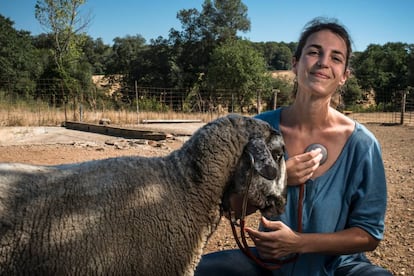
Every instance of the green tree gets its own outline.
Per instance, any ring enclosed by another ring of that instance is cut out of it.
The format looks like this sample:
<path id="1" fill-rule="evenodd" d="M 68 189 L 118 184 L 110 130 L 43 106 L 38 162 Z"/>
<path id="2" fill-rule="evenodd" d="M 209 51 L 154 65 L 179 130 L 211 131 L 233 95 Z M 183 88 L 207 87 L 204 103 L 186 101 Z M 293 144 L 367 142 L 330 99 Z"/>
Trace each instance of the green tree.
<path id="1" fill-rule="evenodd" d="M 407 46 L 408 54 L 408 62 L 407 60 L 408 66 L 408 85 L 412 88 L 414 88 L 414 44 L 410 44 Z"/>
<path id="2" fill-rule="evenodd" d="M 247 32 L 250 28 L 250 21 L 247 16 L 247 7 L 239 0 L 205 0 L 202 6 L 201 13 L 196 9 L 181 10 L 177 13 L 177 17 L 180 21 L 182 25 L 182 31 L 171 29 L 170 32 L 169 40 L 173 47 L 173 51 L 175 63 L 181 73 L 182 79 L 178 82 L 185 86 L 190 87 L 198 81 L 199 76 L 206 73 L 211 52 L 220 44 L 230 40 L 237 39 L 237 32 Z"/>
<path id="3" fill-rule="evenodd" d="M 181 21 L 183 31 L 178 33 L 181 39 L 187 41 L 207 41 L 212 42 L 221 41 L 221 42 L 237 38 L 237 31 L 245 32 L 250 30 L 250 21 L 247 16 L 247 7 L 239 0 L 205 0 L 202 6 L 202 10 L 200 13 L 196 8 L 180 10 L 177 14 L 177 18 Z"/>
<path id="4" fill-rule="evenodd" d="M 287 47 L 284 43 L 280 43 L 275 52 L 270 64 L 275 70 L 287 70 L 291 69 L 291 66 L 293 54 L 292 53 L 288 46 Z"/>
<path id="5" fill-rule="evenodd" d="M 268 66 L 268 70 L 288 70 L 291 68 L 292 56 L 292 52 L 286 43 L 280 42 L 282 43 L 274 42 L 260 42 L 256 43 L 253 43 L 255 47 L 262 53 Z"/>
<path id="6" fill-rule="evenodd" d="M 151 44 L 140 52 L 139 54 L 130 66 L 129 83 L 133 84 L 135 80 L 141 86 L 166 87 L 175 87 L 177 78 L 174 70 L 175 64 L 171 50 L 166 39 L 159 37 L 157 39 L 151 40 Z"/>
<path id="7" fill-rule="evenodd" d="M 353 60 L 353 66 L 360 86 L 366 90 L 373 89 L 376 94 L 376 103 L 389 103 L 394 99 L 398 99 L 397 95 L 407 88 L 408 84 L 408 63 L 409 49 L 405 43 L 388 43 L 383 46 L 372 44 L 363 52 L 357 55 Z"/>
<path id="8" fill-rule="evenodd" d="M 408 54 L 408 62 L 407 60 L 408 66 L 408 78 L 407 76 L 408 82 L 408 86 L 406 91 L 404 91 L 408 94 L 406 95 L 407 99 L 407 103 L 408 102 L 414 103 L 414 44 L 410 44 L 407 46 Z M 413 111 L 414 107 L 411 105 L 412 106 L 406 105 L 407 111 Z"/>
<path id="9" fill-rule="evenodd" d="M 79 35 L 87 26 L 89 22 L 89 18 L 81 16 L 80 8 L 85 2 L 85 0 L 37 0 L 35 7 L 35 17 L 45 29 L 53 38 L 53 55 L 57 71 L 60 75 L 60 77 L 66 78 L 70 76 L 71 66 L 76 65 L 76 62 L 81 58 L 81 46 L 85 37 Z"/>
<path id="10" fill-rule="evenodd" d="M 344 108 L 352 107 L 352 106 L 356 105 L 359 101 L 363 100 L 363 96 L 364 92 L 363 91 L 358 84 L 358 83 L 357 79 L 353 76 L 351 76 L 346 82 L 343 88 L 342 89 L 341 97 L 342 97 L 341 107 Z"/>
<path id="11" fill-rule="evenodd" d="M 40 75 L 43 68 L 36 48 L 33 46 L 31 37 L 29 32 L 15 30 L 13 26 L 14 22 L 0 15 L 0 88 L 4 87 L 19 94 L 21 96 L 29 96 L 34 92 L 36 78 Z"/>
<path id="12" fill-rule="evenodd" d="M 205 14 L 202 13 L 203 18 L 206 19 L 206 27 L 208 33 L 213 34 L 213 38 L 219 42 L 223 42 L 237 38 L 237 31 L 246 32 L 250 30 L 250 21 L 247 14 L 247 6 L 243 4 L 240 0 L 215 0 L 214 3 L 209 0 L 206 0 L 203 7 L 203 11 Z M 204 12 L 206 11 L 212 11 L 210 12 Z"/>
<path id="13" fill-rule="evenodd" d="M 108 67 L 108 73 L 113 74 L 118 74 L 127 75 L 129 72 L 134 60 L 136 60 L 143 50 L 147 49 L 146 40 L 140 35 L 138 34 L 134 36 L 128 35 L 122 38 L 118 37 L 114 38 L 114 43 L 112 47 L 112 54 L 111 61 Z"/>
<path id="14" fill-rule="evenodd" d="M 256 97 L 258 91 L 269 91 L 270 87 L 270 78 L 266 73 L 266 65 L 264 60 L 260 53 L 254 49 L 248 41 L 238 40 L 231 40 L 215 49 L 211 56 L 211 61 L 209 65 L 205 83 L 209 90 L 214 91 L 221 89 L 231 90 L 237 92 L 236 96 L 239 104 L 240 108 L 248 107 Z"/>
<path id="15" fill-rule="evenodd" d="M 111 59 L 112 53 L 112 48 L 108 45 L 104 44 L 103 40 L 100 38 L 93 40 L 91 37 L 87 36 L 82 46 L 82 51 L 84 55 L 85 60 L 92 66 L 92 73 L 96 75 L 101 75 L 106 74 L 109 63 Z"/>

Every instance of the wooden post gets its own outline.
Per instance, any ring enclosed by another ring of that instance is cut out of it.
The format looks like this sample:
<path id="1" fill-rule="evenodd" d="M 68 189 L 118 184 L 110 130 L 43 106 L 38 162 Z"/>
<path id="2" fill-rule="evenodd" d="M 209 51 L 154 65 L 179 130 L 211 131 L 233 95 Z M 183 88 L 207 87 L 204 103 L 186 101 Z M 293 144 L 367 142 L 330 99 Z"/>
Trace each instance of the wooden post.
<path id="1" fill-rule="evenodd" d="M 234 110 L 234 94 L 232 91 L 231 96 L 231 111 L 233 114 Z"/>
<path id="2" fill-rule="evenodd" d="M 135 79 L 135 88 L 136 100 L 136 104 L 137 120 L 137 124 L 139 124 L 139 104 L 138 99 L 139 101 L 138 92 L 137 86 L 137 82 Z"/>
<path id="3" fill-rule="evenodd" d="M 401 107 L 400 124 L 403 125 L 404 123 L 405 109 L 406 103 L 406 99 L 407 91 L 403 91 L 402 94 Z"/>
<path id="4" fill-rule="evenodd" d="M 65 122 L 68 121 L 67 116 L 67 107 L 68 97 L 66 97 L 63 85 L 63 81 L 61 79 L 60 84 L 61 84 L 62 98 L 64 102 L 64 112 Z"/>
<path id="5" fill-rule="evenodd" d="M 82 101 L 79 106 L 79 121 L 82 122 L 83 120 L 83 108 Z"/>
<path id="6" fill-rule="evenodd" d="M 278 89 L 274 89 L 273 92 L 274 92 L 273 97 L 273 109 L 274 111 L 277 107 L 277 94 L 281 91 Z"/>

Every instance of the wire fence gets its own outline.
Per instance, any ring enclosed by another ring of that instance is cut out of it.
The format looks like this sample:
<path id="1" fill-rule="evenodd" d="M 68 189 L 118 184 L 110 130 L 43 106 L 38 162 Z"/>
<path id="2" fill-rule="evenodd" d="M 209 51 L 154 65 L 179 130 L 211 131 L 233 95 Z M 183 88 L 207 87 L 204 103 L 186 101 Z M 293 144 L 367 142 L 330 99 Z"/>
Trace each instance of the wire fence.
<path id="1" fill-rule="evenodd" d="M 222 90 L 210 91 L 198 89 L 182 89 L 145 87 L 120 85 L 116 82 L 109 82 L 85 89 L 76 84 L 69 86 L 60 80 L 41 80 L 35 84 L 17 87 L 11 81 L 0 81 L 0 126 L 19 125 L 58 125 L 65 121 L 80 121 L 96 123 L 105 118 L 116 124 L 122 125 L 129 124 L 138 124 L 148 120 L 161 120 L 182 119 L 208 121 L 229 113 L 254 114 L 288 104 L 291 99 L 277 90 L 269 92 L 251 91 L 249 95 L 233 90 Z M 358 103 L 348 106 L 342 106 L 342 111 L 350 117 L 362 123 L 401 124 L 414 126 L 414 97 L 407 92 L 397 94 L 386 103 L 376 104 L 374 99 L 364 103 Z"/>

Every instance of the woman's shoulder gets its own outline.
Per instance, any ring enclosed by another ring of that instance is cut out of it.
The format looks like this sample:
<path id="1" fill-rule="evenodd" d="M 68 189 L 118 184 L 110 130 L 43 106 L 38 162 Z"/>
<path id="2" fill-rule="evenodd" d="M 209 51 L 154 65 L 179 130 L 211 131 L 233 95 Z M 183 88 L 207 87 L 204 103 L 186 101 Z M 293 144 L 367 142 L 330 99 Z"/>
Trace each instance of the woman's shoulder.
<path id="1" fill-rule="evenodd" d="M 370 141 L 376 143 L 378 143 L 378 141 L 374 134 L 364 125 L 356 121 L 355 122 L 355 134 L 359 139 L 363 139 L 364 142 L 366 142 Z"/>
<path id="2" fill-rule="evenodd" d="M 376 142 L 377 142 L 377 140 L 373 133 L 365 126 L 357 121 L 356 121 L 344 114 L 338 111 L 334 111 L 337 113 L 337 125 L 342 126 L 342 132 L 347 132 L 351 134 L 351 136 L 355 136 L 358 140 L 362 139 L 365 142 L 369 140 Z"/>
<path id="3" fill-rule="evenodd" d="M 265 111 L 255 116 L 255 118 L 268 122 L 270 125 L 276 129 L 279 129 L 280 119 L 280 115 L 282 109 L 283 109 L 282 107 L 274 110 Z"/>
<path id="4" fill-rule="evenodd" d="M 265 111 L 258 114 L 253 117 L 260 119 L 271 117 L 278 116 L 283 108 L 282 107 L 272 110 Z"/>
<path id="5" fill-rule="evenodd" d="M 355 122 L 355 129 L 353 133 L 347 143 L 346 147 L 356 154 L 360 159 L 372 158 L 372 154 L 378 155 L 377 154 L 381 155 L 381 147 L 379 142 L 371 131 L 365 126 L 358 122 Z"/>

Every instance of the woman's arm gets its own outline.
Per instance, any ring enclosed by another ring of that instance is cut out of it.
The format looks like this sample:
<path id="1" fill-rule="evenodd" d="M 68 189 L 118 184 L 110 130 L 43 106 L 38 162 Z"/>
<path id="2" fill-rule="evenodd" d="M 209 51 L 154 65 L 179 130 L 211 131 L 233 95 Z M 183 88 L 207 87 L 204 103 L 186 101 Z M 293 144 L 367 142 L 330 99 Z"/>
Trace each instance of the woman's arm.
<path id="1" fill-rule="evenodd" d="M 296 253 L 316 253 L 334 255 L 343 255 L 375 250 L 379 242 L 366 231 L 358 227 L 353 227 L 334 233 L 300 233 L 293 231 L 283 223 L 279 221 L 272 221 L 262 218 L 262 225 L 272 231 L 269 232 L 263 232 L 250 228 L 245 229 L 254 242 L 261 258 L 270 260 L 284 257 Z"/>

